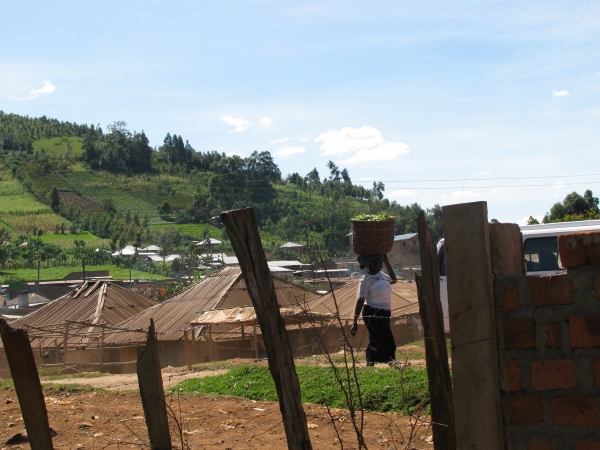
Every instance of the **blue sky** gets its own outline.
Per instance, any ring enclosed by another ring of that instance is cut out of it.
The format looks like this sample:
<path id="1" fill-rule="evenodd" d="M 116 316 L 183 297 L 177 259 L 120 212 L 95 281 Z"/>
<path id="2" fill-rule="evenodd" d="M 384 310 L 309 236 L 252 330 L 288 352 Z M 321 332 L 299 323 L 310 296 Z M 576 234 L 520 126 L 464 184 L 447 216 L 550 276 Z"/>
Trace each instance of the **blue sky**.
<path id="1" fill-rule="evenodd" d="M 270 150 L 284 174 L 298 172 L 303 175 L 316 167 L 324 178 L 328 159 L 348 169 L 353 182 L 384 181 L 387 197 L 403 204 L 417 202 L 424 207 L 487 199 L 490 218 L 514 222 L 545 214 L 553 203 L 575 189 L 582 194 L 587 187 L 600 195 L 600 126 L 600 2 L 529 1 L 477 2 L 328 1 L 310 2 L 229 1 L 211 2 L 32 2 L 3 3 L 3 35 L 0 54 L 0 110 L 104 126 L 116 120 L 126 121 L 130 130 L 144 130 L 154 145 L 160 145 L 167 132 L 181 134 L 198 151 L 215 150 L 247 156 L 254 150 Z"/>

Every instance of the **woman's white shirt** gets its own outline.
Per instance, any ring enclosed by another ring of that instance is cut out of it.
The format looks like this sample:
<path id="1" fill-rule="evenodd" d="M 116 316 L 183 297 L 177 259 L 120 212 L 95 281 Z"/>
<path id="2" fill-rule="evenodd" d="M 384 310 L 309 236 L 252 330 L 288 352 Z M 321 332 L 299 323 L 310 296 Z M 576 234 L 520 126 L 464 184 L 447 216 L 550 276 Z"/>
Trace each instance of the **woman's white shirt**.
<path id="1" fill-rule="evenodd" d="M 362 276 L 359 282 L 358 298 L 364 298 L 366 304 L 374 308 L 389 310 L 391 309 L 391 300 L 392 288 L 390 284 L 391 278 L 386 274 L 382 272 L 377 273 L 379 274 L 373 275 L 366 273 Z"/>

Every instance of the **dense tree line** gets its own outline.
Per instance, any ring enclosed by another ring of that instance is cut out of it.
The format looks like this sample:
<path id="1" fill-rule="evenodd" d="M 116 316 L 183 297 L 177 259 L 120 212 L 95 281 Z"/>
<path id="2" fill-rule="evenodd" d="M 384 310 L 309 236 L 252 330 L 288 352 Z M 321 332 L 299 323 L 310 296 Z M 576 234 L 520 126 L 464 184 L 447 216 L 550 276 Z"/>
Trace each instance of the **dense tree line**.
<path id="1" fill-rule="evenodd" d="M 543 218 L 543 223 L 585 220 L 600 219 L 599 198 L 594 196 L 592 191 L 588 189 L 584 192 L 583 196 L 574 191 L 566 196 L 562 202 L 555 203 Z M 530 217 L 527 224 L 536 224 L 540 222 L 537 219 Z"/>
<path id="2" fill-rule="evenodd" d="M 33 153 L 33 141 L 44 138 L 48 138 L 60 136 L 82 136 L 86 134 L 89 128 L 86 124 L 80 125 L 75 123 L 58 121 L 57 119 L 51 119 L 44 116 L 37 118 L 31 118 L 14 114 L 7 114 L 0 110 L 0 151 L 12 151 L 29 153 Z"/>

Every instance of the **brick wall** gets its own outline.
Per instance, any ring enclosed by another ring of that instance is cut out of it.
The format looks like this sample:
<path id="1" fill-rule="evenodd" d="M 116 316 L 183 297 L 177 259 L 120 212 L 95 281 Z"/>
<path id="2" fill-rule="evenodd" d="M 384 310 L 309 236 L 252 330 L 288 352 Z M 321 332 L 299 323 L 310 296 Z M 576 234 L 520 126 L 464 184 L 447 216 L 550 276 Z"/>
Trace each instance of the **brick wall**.
<path id="1" fill-rule="evenodd" d="M 590 233 L 576 233 L 559 237 L 559 252 L 562 263 L 568 272 L 549 276 L 527 276 L 507 277 L 494 270 L 494 297 L 495 301 L 502 402 L 506 448 L 516 450 L 558 449 L 573 450 L 600 450 L 600 232 Z"/>

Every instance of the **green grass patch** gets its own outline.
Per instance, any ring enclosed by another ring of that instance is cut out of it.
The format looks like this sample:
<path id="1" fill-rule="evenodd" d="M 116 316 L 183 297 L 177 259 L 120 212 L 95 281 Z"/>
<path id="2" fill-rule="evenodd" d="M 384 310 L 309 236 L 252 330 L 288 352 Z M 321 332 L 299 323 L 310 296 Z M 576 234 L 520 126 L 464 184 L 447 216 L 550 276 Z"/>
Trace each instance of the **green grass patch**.
<path id="1" fill-rule="evenodd" d="M 86 384 L 77 384 L 73 383 L 67 384 L 60 384 L 48 383 L 42 385 L 43 390 L 46 395 L 70 393 L 91 392 L 105 392 L 105 390 L 100 388 L 96 388 Z"/>
<path id="2" fill-rule="evenodd" d="M 38 229 L 40 228 L 44 229 L 46 233 L 54 231 L 56 226 L 62 223 L 69 224 L 69 221 L 54 213 L 45 213 L 39 214 L 31 213 L 33 214 L 14 215 L 10 214 L 0 215 L 0 219 L 14 229 L 23 234 L 27 234 L 34 228 Z"/>
<path id="3" fill-rule="evenodd" d="M 10 389 L 14 389 L 14 383 L 12 379 L 0 379 L 0 389 L 4 389 L 5 390 Z"/>
<path id="4" fill-rule="evenodd" d="M 18 269 L 10 270 L 0 271 L 0 282 L 4 283 L 8 281 L 30 281 L 37 280 L 37 269 Z M 74 266 L 72 267 L 64 267 L 42 268 L 40 271 L 40 281 L 53 280 L 61 280 L 72 272 L 82 272 L 81 266 Z M 129 279 L 129 269 L 124 267 L 119 267 L 108 264 L 99 266 L 86 266 L 86 272 L 93 271 L 109 270 L 110 276 L 117 280 L 122 280 Z M 155 280 L 166 279 L 161 275 L 148 273 L 137 270 L 131 270 L 132 279 L 147 280 Z"/>
<path id="5" fill-rule="evenodd" d="M 203 235 L 204 229 L 208 227 L 210 235 L 210 237 L 220 240 L 222 240 L 222 230 L 219 228 L 212 225 L 206 224 L 193 224 L 189 223 L 187 224 L 160 224 L 150 226 L 154 230 L 164 229 L 172 227 L 178 229 L 181 234 L 188 235 L 193 237 L 198 240 L 201 240 Z"/>
<path id="6" fill-rule="evenodd" d="M 59 155 L 66 155 L 68 146 L 71 148 L 71 156 L 76 157 L 82 155 L 83 152 L 82 147 L 83 138 L 70 136 L 68 137 L 63 137 L 45 138 L 34 141 L 32 145 L 34 150 L 41 152 L 42 148 L 50 157 L 55 157 Z"/>
<path id="7" fill-rule="evenodd" d="M 357 368 L 358 376 L 364 406 L 367 411 L 408 413 L 413 412 L 417 405 L 428 404 L 429 400 L 427 374 L 425 370 L 408 367 L 401 371 L 393 368 Z M 232 370 L 226 374 L 198 379 L 189 379 L 172 388 L 170 392 L 178 392 L 233 396 L 259 401 L 278 401 L 273 379 L 267 367 L 243 366 Z M 296 371 L 300 381 L 302 402 L 325 405 L 335 408 L 348 408 L 341 388 L 335 380 L 333 368 L 329 366 L 297 366 Z M 428 405 L 425 412 L 428 413 Z"/>
<path id="8" fill-rule="evenodd" d="M 89 232 L 82 232 L 75 234 L 45 234 L 40 237 L 42 241 L 63 247 L 70 248 L 75 246 L 74 243 L 75 240 L 83 240 L 86 244 L 87 247 L 93 247 L 97 248 L 103 245 L 108 247 L 109 243 L 108 240 L 99 238 Z"/>

